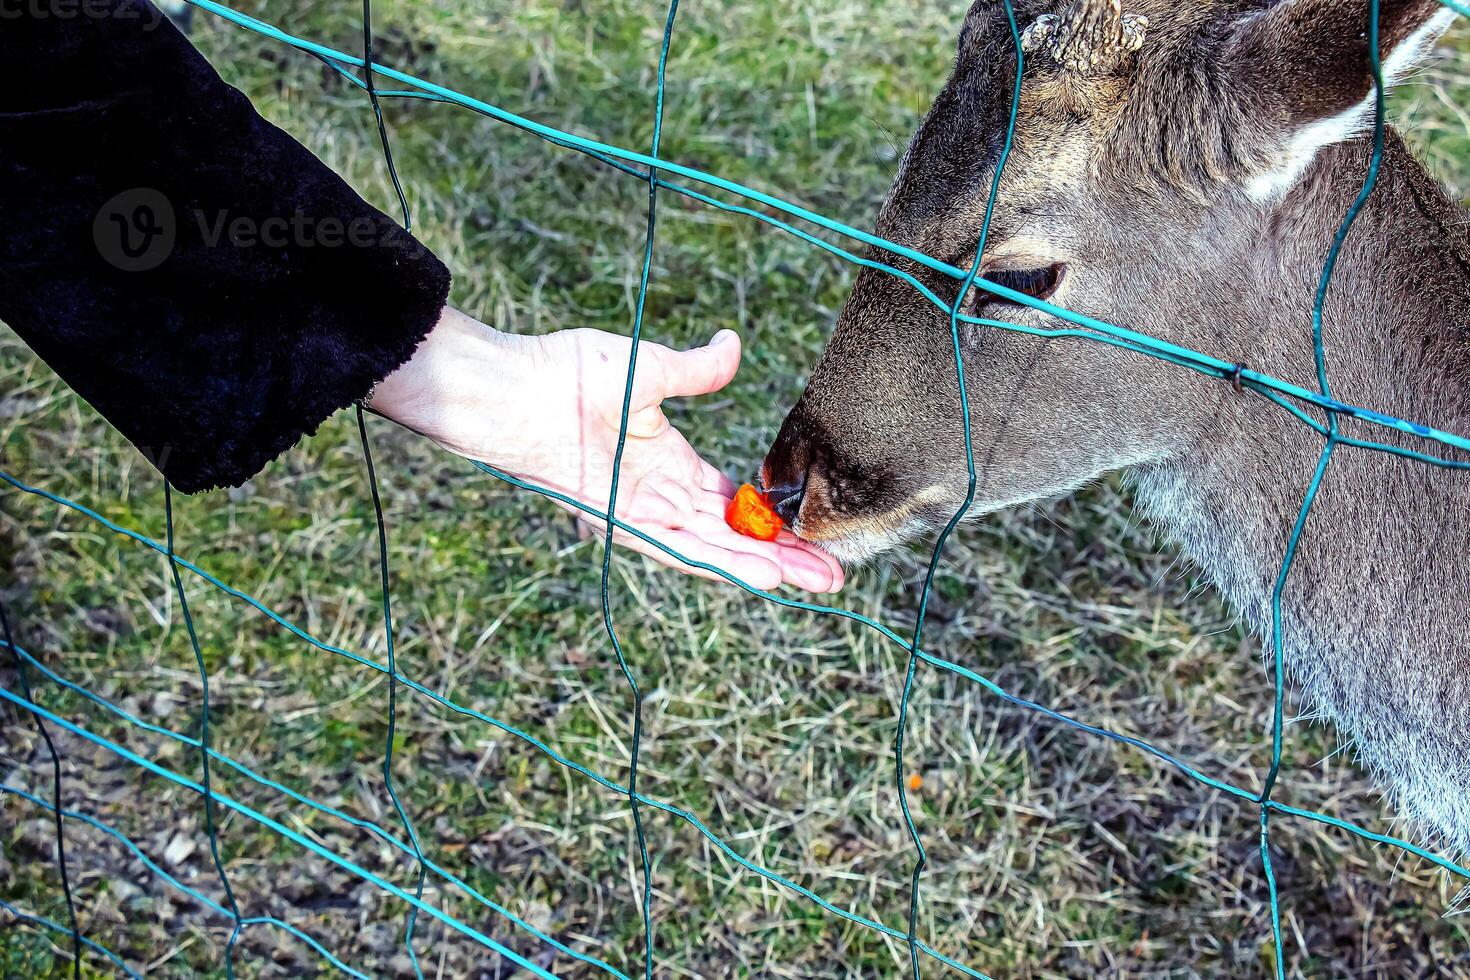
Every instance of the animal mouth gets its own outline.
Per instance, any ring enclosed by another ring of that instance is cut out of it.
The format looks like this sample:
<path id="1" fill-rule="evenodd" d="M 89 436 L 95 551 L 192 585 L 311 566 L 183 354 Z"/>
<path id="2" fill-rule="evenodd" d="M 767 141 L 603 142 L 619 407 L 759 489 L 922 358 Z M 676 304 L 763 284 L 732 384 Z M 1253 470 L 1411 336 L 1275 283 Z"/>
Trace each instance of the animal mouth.
<path id="1" fill-rule="evenodd" d="M 953 507 L 946 508 L 951 495 L 941 487 L 934 485 L 885 512 L 859 516 L 835 513 L 820 500 L 808 500 L 790 527 L 797 536 L 819 545 L 844 563 L 861 564 L 942 527 L 953 514 Z"/>

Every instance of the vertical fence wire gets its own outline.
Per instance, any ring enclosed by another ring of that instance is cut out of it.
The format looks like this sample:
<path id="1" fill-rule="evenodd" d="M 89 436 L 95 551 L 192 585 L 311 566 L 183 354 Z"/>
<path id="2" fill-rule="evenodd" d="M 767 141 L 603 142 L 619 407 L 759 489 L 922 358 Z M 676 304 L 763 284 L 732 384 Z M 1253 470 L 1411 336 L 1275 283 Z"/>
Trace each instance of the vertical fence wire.
<path id="1" fill-rule="evenodd" d="M 403 216 L 403 227 L 406 232 L 412 233 L 412 217 L 405 193 L 395 165 L 390 141 L 378 91 L 374 81 L 373 38 L 371 0 L 362 0 L 362 19 L 363 77 L 362 84 L 368 94 L 379 138 L 384 161 Z"/>
<path id="2" fill-rule="evenodd" d="M 206 835 L 211 858 L 234 922 L 225 950 L 225 965 L 227 977 L 234 977 L 234 951 L 242 930 L 242 916 L 221 857 L 218 833 L 218 820 L 212 783 L 210 760 L 210 708 L 209 675 L 183 586 L 176 554 L 171 484 L 165 478 L 164 485 L 167 561 L 183 619 L 197 666 L 201 687 L 199 752 Z"/>
<path id="3" fill-rule="evenodd" d="M 389 571 L 389 552 L 385 520 L 362 407 L 360 403 L 354 408 L 375 516 L 377 532 L 378 560 L 387 662 L 387 707 L 384 755 L 381 770 L 386 790 L 410 843 L 417 866 L 414 898 L 422 902 L 426 882 L 427 868 L 418 835 L 411 820 L 396 791 L 393 772 L 397 723 L 397 698 L 399 679 L 396 660 Z M 407 911 L 404 938 L 404 945 L 415 975 L 422 979 L 422 969 L 412 941 L 419 907 L 413 903 Z"/>
<path id="4" fill-rule="evenodd" d="M 1270 852 L 1270 801 L 1282 764 L 1285 716 L 1285 651 L 1282 597 L 1311 511 L 1340 439 L 1337 412 L 1327 409 L 1327 435 L 1292 528 L 1271 597 L 1272 621 L 1271 645 L 1273 697 L 1270 764 L 1260 794 L 1260 856 L 1267 885 L 1275 972 L 1279 980 L 1285 980 L 1287 954 L 1284 942 L 1279 886 Z M 1373 149 L 1362 187 L 1340 224 L 1329 247 L 1313 302 L 1312 317 L 1313 354 L 1320 394 L 1331 401 L 1332 395 L 1326 360 L 1323 325 L 1325 305 L 1342 249 L 1357 217 L 1375 189 L 1383 155 L 1386 122 L 1385 97 L 1380 48 L 1380 0 L 1369 0 L 1367 35 L 1368 58 L 1373 88 Z"/>
<path id="5" fill-rule="evenodd" d="M 385 522 L 363 414 L 363 407 L 360 401 L 355 407 L 357 425 L 368 477 L 378 534 L 379 562 L 388 674 L 387 732 L 382 771 L 385 787 L 395 811 L 410 841 L 417 864 L 414 898 L 422 900 L 426 881 L 425 860 L 416 830 L 397 794 L 392 773 L 396 728 L 398 675 L 396 665 L 388 565 L 388 548 Z M 404 232 L 412 232 L 412 213 L 398 173 L 375 79 L 371 0 L 362 0 L 362 86 L 368 95 L 385 165 L 402 213 Z M 416 978 L 422 980 L 423 973 L 413 942 L 419 906 L 411 904 L 406 914 L 404 945 Z"/>
<path id="6" fill-rule="evenodd" d="M 645 978 L 652 979 L 655 947 L 652 907 L 653 880 L 651 863 L 637 789 L 643 728 L 643 697 L 618 635 L 612 612 L 610 586 L 615 525 L 610 519 L 606 522 L 600 586 L 601 607 L 604 627 L 621 672 L 631 692 L 632 704 L 632 726 L 628 775 L 628 796 L 639 854 L 642 878 L 641 909 L 643 928 Z M 638 292 L 630 340 L 629 357 L 608 494 L 607 515 L 616 516 L 620 479 L 628 432 L 639 350 L 648 294 L 656 230 L 658 184 L 656 171 L 650 169 L 647 177 L 648 195 L 645 232 Z M 667 12 L 658 61 L 653 127 L 650 156 L 658 157 L 663 120 L 667 62 L 679 0 L 671 0 Z"/>
<path id="7" fill-rule="evenodd" d="M 962 502 L 938 536 L 925 572 L 899 706 L 894 746 L 896 786 L 902 817 L 917 854 L 911 874 L 907 942 L 911 971 L 916 978 L 921 976 L 918 942 L 921 879 L 928 857 L 909 805 L 904 748 L 905 735 L 922 645 L 923 630 L 937 570 L 948 540 L 974 503 L 977 485 L 974 446 L 960 330 L 959 312 L 980 274 L 1000 186 L 1013 143 L 1018 117 L 1024 70 L 1024 51 L 1011 0 L 1003 1 L 1016 59 L 1013 87 L 1005 135 L 992 178 L 981 229 L 970 270 L 959 286 L 949 316 L 967 474 L 967 488 Z"/>
<path id="8" fill-rule="evenodd" d="M 81 974 L 83 938 L 79 927 L 66 856 L 65 833 L 61 810 L 63 803 L 63 792 L 61 758 L 43 720 L 39 715 L 31 714 L 32 721 L 49 754 L 52 770 L 53 796 L 56 814 L 54 824 L 56 842 L 55 849 L 56 861 L 68 917 L 70 935 L 72 942 L 72 974 L 79 980 Z M 36 701 L 29 683 L 27 666 L 15 643 L 13 631 L 4 603 L 0 600 L 0 631 L 13 659 L 22 695 L 30 702 Z"/>

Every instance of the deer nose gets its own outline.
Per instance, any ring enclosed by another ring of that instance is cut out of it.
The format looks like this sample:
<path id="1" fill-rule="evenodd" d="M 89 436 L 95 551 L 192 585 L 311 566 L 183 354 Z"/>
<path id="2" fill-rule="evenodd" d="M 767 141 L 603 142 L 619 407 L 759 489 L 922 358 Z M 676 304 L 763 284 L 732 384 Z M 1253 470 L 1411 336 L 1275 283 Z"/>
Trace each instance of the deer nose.
<path id="1" fill-rule="evenodd" d="M 799 513 L 806 487 L 806 477 L 804 472 L 797 481 L 793 482 L 766 485 L 765 492 L 768 502 L 780 517 L 787 527 L 791 527 L 795 522 Z"/>
<path id="2" fill-rule="evenodd" d="M 807 487 L 812 455 L 809 443 L 797 434 L 797 427 L 789 417 L 767 455 L 761 473 L 762 487 L 769 502 L 788 527 L 793 527 L 800 512 Z"/>

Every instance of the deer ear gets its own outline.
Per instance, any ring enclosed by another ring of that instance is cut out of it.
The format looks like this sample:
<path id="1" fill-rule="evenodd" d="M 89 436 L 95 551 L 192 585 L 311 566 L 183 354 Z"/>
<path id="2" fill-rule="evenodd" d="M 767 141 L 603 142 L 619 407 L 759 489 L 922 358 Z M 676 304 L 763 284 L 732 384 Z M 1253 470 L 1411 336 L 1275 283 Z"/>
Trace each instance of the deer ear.
<path id="1" fill-rule="evenodd" d="M 1237 107 L 1246 117 L 1255 119 L 1260 141 L 1246 189 L 1251 198 L 1264 202 L 1278 199 L 1297 183 L 1322 148 L 1358 135 L 1374 124 L 1373 80 L 1369 42 L 1369 2 L 1363 0 L 1280 0 L 1272 6 L 1244 17 L 1227 32 L 1218 65 Z M 1380 0 L 1379 47 L 1385 87 L 1398 82 L 1426 56 L 1455 16 L 1437 0 Z"/>

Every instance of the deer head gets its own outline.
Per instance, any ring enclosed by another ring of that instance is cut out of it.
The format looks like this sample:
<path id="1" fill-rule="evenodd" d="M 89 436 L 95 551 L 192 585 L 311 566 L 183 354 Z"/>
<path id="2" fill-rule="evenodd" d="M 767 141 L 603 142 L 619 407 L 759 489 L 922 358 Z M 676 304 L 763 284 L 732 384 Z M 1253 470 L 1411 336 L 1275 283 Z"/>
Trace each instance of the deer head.
<path id="1" fill-rule="evenodd" d="M 1068 6 L 1016 0 L 1025 64 L 1014 145 L 1002 177 L 980 274 L 1021 293 L 1229 360 L 1251 357 L 1251 366 L 1312 386 L 1310 315 L 1316 280 L 1334 228 L 1360 184 L 1366 150 L 1353 156 L 1358 182 L 1331 180 L 1331 171 L 1373 122 L 1367 0 L 1225 0 L 1218 2 L 1083 0 Z M 762 475 L 779 509 L 800 533 L 850 560 L 868 556 L 947 520 L 963 502 L 968 481 L 949 315 L 896 276 L 866 267 L 860 274 L 805 392 L 782 426 Z M 973 514 L 1061 495 L 1113 470 L 1181 458 L 1215 435 L 1230 388 L 1168 364 L 1086 340 L 1051 338 L 960 324 L 977 478 Z M 910 144 L 876 224 L 879 236 L 964 269 L 972 264 L 1009 117 L 1017 60 L 1010 22 L 1000 0 L 978 0 L 965 17 L 954 70 Z M 1401 77 L 1447 26 L 1449 15 L 1433 0 L 1382 0 L 1379 44 L 1388 81 Z M 1066 324 L 976 288 L 962 301 L 961 312 L 1041 329 Z M 884 249 L 872 256 L 918 279 L 948 302 L 959 292 L 957 281 Z"/>

